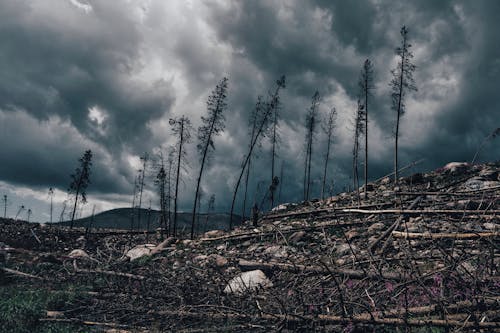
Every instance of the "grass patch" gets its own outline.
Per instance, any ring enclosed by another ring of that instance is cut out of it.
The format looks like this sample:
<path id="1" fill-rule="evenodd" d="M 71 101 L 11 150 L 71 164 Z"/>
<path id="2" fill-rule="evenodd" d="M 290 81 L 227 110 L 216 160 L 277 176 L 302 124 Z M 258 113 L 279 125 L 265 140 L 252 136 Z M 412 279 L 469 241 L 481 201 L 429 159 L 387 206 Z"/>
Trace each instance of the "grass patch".
<path id="1" fill-rule="evenodd" d="M 52 323 L 48 323 L 40 322 L 40 319 L 45 318 L 47 310 L 56 310 L 63 309 L 73 304 L 80 295 L 76 292 L 68 291 L 48 292 L 44 290 L 23 290 L 10 286 L 0 287 L 0 332 L 19 333 L 30 333 L 34 332 L 49 333 L 91 332 L 89 330 L 83 330 L 70 324 Z"/>

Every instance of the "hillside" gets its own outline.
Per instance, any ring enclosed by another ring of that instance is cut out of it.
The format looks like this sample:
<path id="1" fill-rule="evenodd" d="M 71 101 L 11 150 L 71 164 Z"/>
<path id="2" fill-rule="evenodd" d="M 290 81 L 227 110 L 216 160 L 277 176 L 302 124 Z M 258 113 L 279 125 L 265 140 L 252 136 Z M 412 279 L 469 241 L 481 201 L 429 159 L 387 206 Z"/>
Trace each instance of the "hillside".
<path id="1" fill-rule="evenodd" d="M 148 227 L 148 220 L 150 230 L 159 228 L 160 212 L 156 210 L 149 211 L 146 209 L 140 209 L 141 218 L 138 218 L 139 210 L 130 208 L 119 208 L 102 212 L 93 216 L 75 220 L 74 227 L 81 227 L 85 228 L 91 225 L 94 228 L 123 229 L 123 230 L 131 228 L 132 213 L 134 218 L 133 229 L 146 230 Z M 221 230 L 227 229 L 229 224 L 229 215 L 224 213 L 211 213 L 207 219 L 207 214 L 199 214 L 199 224 L 197 224 L 197 232 L 204 232 L 208 230 L 220 229 Z M 191 229 L 192 213 L 179 212 L 178 215 L 178 229 L 181 231 Z M 66 221 L 57 223 L 64 226 L 69 226 L 71 221 Z M 235 221 L 241 221 L 241 217 L 237 216 Z"/>
<path id="2" fill-rule="evenodd" d="M 0 237 L 3 267 L 0 308 L 4 309 L 4 326 L 27 325 L 32 332 L 48 325 L 66 325 L 69 331 L 146 332 L 270 332 L 500 332 L 500 284 L 499 267 L 500 163 L 481 164 L 451 163 L 437 170 L 400 179 L 396 188 L 388 177 L 368 185 L 367 198 L 358 199 L 356 193 L 344 193 L 328 199 L 281 206 L 259 220 L 259 226 L 242 225 L 229 232 L 211 230 L 195 240 L 160 239 L 160 235 L 129 233 L 96 232 L 86 235 L 80 230 L 3 220 Z M 34 294 L 39 304 L 34 310 Z"/>

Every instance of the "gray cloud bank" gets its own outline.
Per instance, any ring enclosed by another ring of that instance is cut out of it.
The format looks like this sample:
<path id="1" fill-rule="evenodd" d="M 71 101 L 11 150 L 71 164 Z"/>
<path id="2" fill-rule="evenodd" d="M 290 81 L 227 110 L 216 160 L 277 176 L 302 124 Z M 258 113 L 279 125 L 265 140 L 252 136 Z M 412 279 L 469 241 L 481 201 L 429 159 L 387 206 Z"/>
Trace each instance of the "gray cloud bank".
<path id="1" fill-rule="evenodd" d="M 370 168 L 372 178 L 391 172 L 393 143 L 390 136 L 394 115 L 390 108 L 390 69 L 395 66 L 394 48 L 399 44 L 399 29 L 403 24 L 409 27 L 416 68 L 415 78 L 419 90 L 407 98 L 407 113 L 403 119 L 401 143 L 402 164 L 425 157 L 421 168 L 432 169 L 452 160 L 470 160 L 483 138 L 499 125 L 500 45 L 498 39 L 500 3 L 493 1 L 421 1 L 409 3 L 382 0 L 360 1 L 141 1 L 117 3 L 105 1 L 20 0 L 1 2 L 0 10 L 0 178 L 7 192 L 16 186 L 41 192 L 14 194 L 16 200 L 30 201 L 41 210 L 46 199 L 34 197 L 52 186 L 64 192 L 77 160 L 85 149 L 92 149 L 95 156 L 92 184 L 89 191 L 101 208 L 122 204 L 131 191 L 140 155 L 159 147 L 165 148 L 174 142 L 168 123 L 169 118 L 185 114 L 198 126 L 209 93 L 223 76 L 229 76 L 229 88 L 226 132 L 215 140 L 216 150 L 203 183 L 204 192 L 216 194 L 218 210 L 227 210 L 239 167 L 248 143 L 248 117 L 258 94 L 266 95 L 281 74 L 287 75 L 287 87 L 282 95 L 278 170 L 284 160 L 285 172 L 281 201 L 301 200 L 306 110 L 316 89 L 323 98 L 320 109 L 323 117 L 334 105 L 340 115 L 330 172 L 338 191 L 349 182 L 352 141 L 352 123 L 358 90 L 357 82 L 363 61 L 370 57 L 375 67 L 375 84 L 370 113 Z M 269 144 L 265 139 L 252 169 L 251 198 L 260 181 L 262 190 L 270 183 Z M 181 196 L 181 206 L 187 209 L 192 202 L 194 175 L 199 166 L 194 144 L 188 149 L 190 175 L 186 175 Z M 318 133 L 314 145 L 313 178 L 320 179 L 325 137 Z M 481 154 L 480 160 L 498 160 L 498 143 L 490 143 Z M 156 198 L 150 174 L 147 197 L 155 202 Z M 46 213 L 38 212 L 38 220 L 46 219 Z M 316 183 L 314 193 L 318 195 L 320 187 Z"/>

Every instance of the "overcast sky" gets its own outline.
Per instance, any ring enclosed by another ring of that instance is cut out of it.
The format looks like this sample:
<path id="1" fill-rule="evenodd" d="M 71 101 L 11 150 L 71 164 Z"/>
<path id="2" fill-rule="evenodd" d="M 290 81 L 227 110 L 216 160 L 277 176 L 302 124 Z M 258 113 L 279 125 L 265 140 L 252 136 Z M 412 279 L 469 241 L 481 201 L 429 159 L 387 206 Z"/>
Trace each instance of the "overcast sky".
<path id="1" fill-rule="evenodd" d="M 87 0 L 5 0 L 0 2 L 0 193 L 8 195 L 8 216 L 15 215 L 20 205 L 33 209 L 32 220 L 45 221 L 49 218 L 47 189 L 56 188 L 54 215 L 57 220 L 78 159 L 87 148 L 92 150 L 94 158 L 88 204 L 83 209 L 88 215 L 95 203 L 96 211 L 131 205 L 134 178 L 140 166 L 139 156 L 146 152 L 165 150 L 174 142 L 168 119 L 186 114 L 198 128 L 209 93 L 225 75 L 229 78 L 228 105 L 225 132 L 215 140 L 215 152 L 202 182 L 203 192 L 216 195 L 217 211 L 228 210 L 235 181 L 248 144 L 248 117 L 259 95 L 266 95 L 283 73 L 288 84 L 282 95 L 278 170 L 284 160 L 284 174 L 281 201 L 301 200 L 304 157 L 305 115 L 315 90 L 322 96 L 320 111 L 323 117 L 335 106 L 339 114 L 329 173 L 337 193 L 349 182 L 353 139 L 352 124 L 358 91 L 357 81 L 364 60 L 368 58 L 374 63 L 375 87 L 370 107 L 369 162 L 372 179 L 391 172 L 393 160 L 392 125 L 396 114 L 390 109 L 390 71 L 396 64 L 394 49 L 400 42 L 400 27 L 407 25 L 417 68 L 414 75 L 418 90 L 407 97 L 407 112 L 401 123 L 400 166 L 425 157 L 419 169 L 432 170 L 450 161 L 470 161 L 482 139 L 499 126 L 500 48 L 500 1 L 406 1 L 386 0 L 344 1 L 258 0 L 254 1 L 190 0 L 125 0 L 121 1 Z M 189 166 L 181 188 L 180 201 L 182 210 L 192 209 L 194 183 L 199 166 L 195 139 L 188 149 Z M 263 190 L 270 182 L 270 159 L 269 142 L 264 140 L 252 169 L 251 198 L 260 181 Z M 313 145 L 313 179 L 320 180 L 325 144 L 324 135 L 318 132 Z M 156 208 L 158 199 L 154 193 L 153 170 L 149 168 L 144 202 Z M 499 141 L 487 144 L 479 157 L 480 161 L 499 160 Z M 313 197 L 319 195 L 320 185 L 314 182 Z"/>

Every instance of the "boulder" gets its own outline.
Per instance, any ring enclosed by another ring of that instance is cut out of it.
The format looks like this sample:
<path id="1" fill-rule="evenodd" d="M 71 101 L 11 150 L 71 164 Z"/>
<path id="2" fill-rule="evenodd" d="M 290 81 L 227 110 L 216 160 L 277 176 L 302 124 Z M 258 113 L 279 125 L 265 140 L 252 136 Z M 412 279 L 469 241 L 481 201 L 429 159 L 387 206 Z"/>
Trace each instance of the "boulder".
<path id="1" fill-rule="evenodd" d="M 229 282 L 225 288 L 223 293 L 230 294 L 232 293 L 237 294 L 242 294 L 246 292 L 251 292 L 256 290 L 262 288 L 272 287 L 273 284 L 261 270 L 254 270 L 252 271 L 244 272 L 237 276 L 231 280 Z"/>
<path id="2" fill-rule="evenodd" d="M 157 246 L 153 244 L 144 244 L 142 245 L 138 245 L 131 249 L 126 252 L 125 257 L 129 258 L 131 262 L 132 261 L 136 260 L 144 256 L 148 256 L 150 255 L 152 250 Z"/>
<path id="3" fill-rule="evenodd" d="M 212 230 L 210 231 L 206 231 L 208 232 L 204 233 L 203 238 L 216 238 L 224 235 L 224 231 L 222 230 Z"/>
<path id="4" fill-rule="evenodd" d="M 78 259 L 89 259 L 90 257 L 84 250 L 80 249 L 73 249 L 68 255 L 69 258 Z"/>
<path id="5" fill-rule="evenodd" d="M 498 186 L 500 185 L 500 182 L 496 181 L 493 181 L 485 180 L 481 177 L 473 177 L 469 179 L 463 184 L 462 185 L 462 189 L 472 191 L 476 190 L 480 190 Z"/>
<path id="6" fill-rule="evenodd" d="M 469 167 L 469 163 L 465 162 L 450 162 L 443 167 L 442 170 L 451 173 L 456 173 L 464 171 L 465 169 Z"/>

